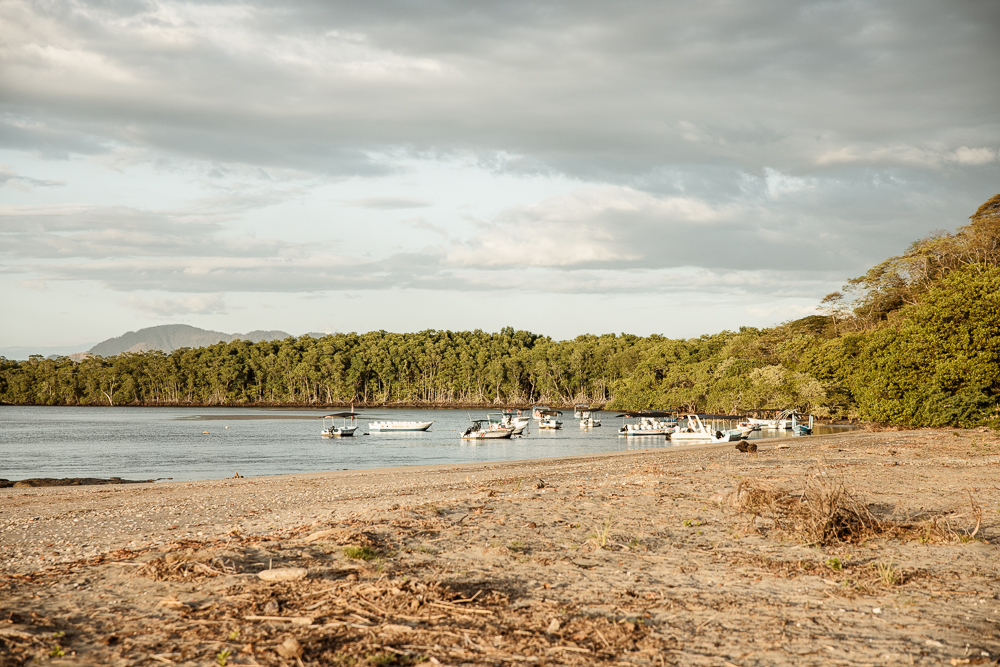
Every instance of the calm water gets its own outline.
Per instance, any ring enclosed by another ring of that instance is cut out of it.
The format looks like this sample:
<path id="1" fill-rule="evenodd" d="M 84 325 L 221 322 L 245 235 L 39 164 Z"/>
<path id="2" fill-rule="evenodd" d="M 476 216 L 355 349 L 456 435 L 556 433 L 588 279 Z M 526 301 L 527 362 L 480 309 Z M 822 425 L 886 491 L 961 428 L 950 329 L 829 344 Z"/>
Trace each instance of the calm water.
<path id="1" fill-rule="evenodd" d="M 513 460 L 671 446 L 663 437 L 624 438 L 616 434 L 621 421 L 611 418 L 615 413 L 604 413 L 602 428 L 580 429 L 570 410 L 564 411 L 562 431 L 539 431 L 533 423 L 526 438 L 477 442 L 461 441 L 459 433 L 469 425 L 469 417 L 484 418 L 486 411 L 450 410 L 381 409 L 362 412 L 359 434 L 367 430 L 368 419 L 434 421 L 430 431 L 415 433 L 377 433 L 353 438 L 329 439 L 320 437 L 322 412 L 303 410 L 270 410 L 227 408 L 0 407 L 0 478 L 15 480 L 36 477 L 121 477 L 129 479 L 171 478 L 175 480 L 219 479 L 238 473 L 249 476 L 416 465 Z M 246 416 L 299 416 L 303 419 L 245 419 Z"/>

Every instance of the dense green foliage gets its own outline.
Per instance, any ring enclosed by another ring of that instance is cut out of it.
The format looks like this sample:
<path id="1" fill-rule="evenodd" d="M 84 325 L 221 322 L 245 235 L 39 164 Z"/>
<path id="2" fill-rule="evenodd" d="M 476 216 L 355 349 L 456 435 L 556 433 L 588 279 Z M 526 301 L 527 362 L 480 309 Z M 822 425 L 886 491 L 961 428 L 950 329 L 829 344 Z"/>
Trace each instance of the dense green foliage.
<path id="1" fill-rule="evenodd" d="M 376 332 L 253 343 L 241 341 L 195 349 L 88 358 L 78 363 L 66 358 L 14 362 L 0 358 L 0 400 L 11 403 L 58 405 L 276 405 L 387 404 L 450 405 L 603 404 L 612 409 L 677 409 L 735 413 L 751 409 L 795 407 L 822 416 L 846 416 L 910 426 L 972 425 L 997 421 L 1000 392 L 1000 198 L 998 194 L 972 215 L 972 223 L 953 234 L 937 234 L 913 244 L 903 256 L 891 258 L 846 285 L 850 300 L 838 292 L 824 299 L 825 313 L 766 329 L 747 328 L 686 340 L 626 335 L 581 336 L 566 342 L 507 328 L 498 333 L 430 331 L 408 334 Z"/>

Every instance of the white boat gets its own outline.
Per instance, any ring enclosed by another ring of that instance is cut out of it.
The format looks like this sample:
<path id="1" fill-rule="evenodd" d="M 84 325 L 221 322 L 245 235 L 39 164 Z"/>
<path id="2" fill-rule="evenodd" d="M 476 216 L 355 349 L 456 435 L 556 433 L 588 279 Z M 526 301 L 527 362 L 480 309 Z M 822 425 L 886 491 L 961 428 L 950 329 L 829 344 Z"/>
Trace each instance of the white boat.
<path id="1" fill-rule="evenodd" d="M 345 412 L 328 415 L 323 417 L 323 429 L 320 436 L 329 438 L 340 437 L 353 437 L 358 428 L 356 424 L 357 415 L 352 412 Z M 343 426 L 336 426 L 336 419 L 343 419 Z M 352 425 L 347 425 L 349 419 Z M 327 420 L 331 421 L 327 425 Z"/>
<path id="2" fill-rule="evenodd" d="M 368 424 L 370 430 L 379 432 L 388 431 L 426 431 L 433 423 L 433 421 L 424 422 L 412 421 L 375 421 Z"/>
<path id="3" fill-rule="evenodd" d="M 792 424 L 791 415 L 798 411 L 792 408 L 783 410 L 777 413 L 775 417 L 771 419 L 767 419 L 751 418 L 747 420 L 751 424 L 757 426 L 764 430 L 787 430 L 792 428 Z"/>
<path id="4" fill-rule="evenodd" d="M 551 409 L 547 406 L 532 406 L 531 411 L 532 419 L 536 421 L 541 421 L 542 417 L 542 413 Z"/>
<path id="5" fill-rule="evenodd" d="M 673 431 L 676 423 L 670 419 L 674 413 L 658 411 L 640 411 L 638 412 L 624 413 L 617 416 L 623 418 L 623 423 L 619 430 L 619 435 L 632 436 L 664 436 Z M 634 423 L 625 423 L 624 418 L 634 418 L 638 421 Z"/>
<path id="6" fill-rule="evenodd" d="M 562 411 L 550 410 L 545 410 L 540 413 L 541 418 L 539 424 L 539 430 L 557 430 L 562 428 L 563 422 L 557 419 L 557 417 L 562 415 Z"/>
<path id="7" fill-rule="evenodd" d="M 601 426 L 601 420 L 594 415 L 598 410 L 588 410 L 585 416 L 580 419 L 579 424 L 582 427 L 592 428 Z"/>
<path id="8" fill-rule="evenodd" d="M 671 442 L 731 442 L 743 439 L 739 429 L 727 429 L 727 430 L 711 428 L 703 421 L 702 417 L 715 419 L 725 419 L 725 415 L 709 415 L 689 414 L 679 416 L 677 430 L 669 435 Z"/>
<path id="9" fill-rule="evenodd" d="M 574 407 L 574 418 L 579 419 L 589 419 L 591 410 L 589 404 L 576 404 Z"/>
<path id="10" fill-rule="evenodd" d="M 473 420 L 472 425 L 463 432 L 462 439 L 509 439 L 512 435 L 512 430 L 503 428 L 491 423 L 488 418 L 483 420 Z"/>
<path id="11" fill-rule="evenodd" d="M 530 418 L 522 416 L 521 411 L 506 410 L 498 415 L 492 414 L 488 414 L 487 416 L 491 423 L 503 428 L 510 429 L 513 435 L 523 435 L 531 421 Z"/>

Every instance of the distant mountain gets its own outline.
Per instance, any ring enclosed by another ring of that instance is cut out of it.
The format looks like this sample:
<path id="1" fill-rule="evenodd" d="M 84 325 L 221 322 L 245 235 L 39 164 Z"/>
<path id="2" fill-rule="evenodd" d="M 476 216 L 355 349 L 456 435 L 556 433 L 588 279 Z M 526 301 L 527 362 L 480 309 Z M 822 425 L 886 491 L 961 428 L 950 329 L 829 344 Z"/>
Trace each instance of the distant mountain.
<path id="1" fill-rule="evenodd" d="M 228 334 L 216 331 L 210 331 L 183 324 L 175 324 L 146 328 L 98 343 L 88 351 L 93 354 L 103 356 L 112 356 L 125 352 L 143 352 L 151 350 L 160 350 L 168 353 L 180 348 L 187 347 L 191 348 L 208 346 L 220 342 L 231 342 L 238 339 L 255 342 L 288 338 L 291 334 L 281 331 L 252 331 L 245 334 Z"/>

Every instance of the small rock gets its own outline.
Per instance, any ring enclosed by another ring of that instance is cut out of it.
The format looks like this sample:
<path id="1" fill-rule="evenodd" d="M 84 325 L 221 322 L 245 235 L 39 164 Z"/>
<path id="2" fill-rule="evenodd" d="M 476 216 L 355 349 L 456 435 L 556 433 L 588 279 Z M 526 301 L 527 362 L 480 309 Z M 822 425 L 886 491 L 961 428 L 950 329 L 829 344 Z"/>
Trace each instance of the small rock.
<path id="1" fill-rule="evenodd" d="M 279 645 L 275 649 L 280 656 L 287 658 L 293 658 L 297 657 L 301 654 L 302 650 L 301 644 L 293 637 L 288 637 Z"/>
<path id="2" fill-rule="evenodd" d="M 260 571 L 257 576 L 264 581 L 272 582 L 293 581 L 299 580 L 305 578 L 308 572 L 305 568 L 290 567 L 286 568 L 277 568 Z"/>
<path id="3" fill-rule="evenodd" d="M 557 619 L 553 618 L 548 627 L 546 631 L 547 633 L 552 634 L 557 633 L 561 627 L 559 622 Z"/>
<path id="4" fill-rule="evenodd" d="M 264 606 L 263 611 L 265 614 L 272 615 L 277 614 L 280 610 L 279 603 L 275 600 L 271 600 Z"/>

